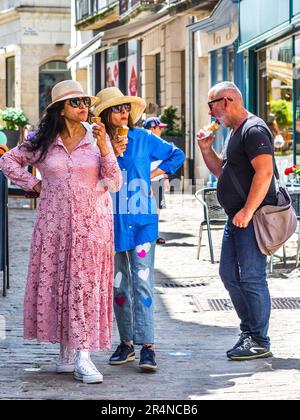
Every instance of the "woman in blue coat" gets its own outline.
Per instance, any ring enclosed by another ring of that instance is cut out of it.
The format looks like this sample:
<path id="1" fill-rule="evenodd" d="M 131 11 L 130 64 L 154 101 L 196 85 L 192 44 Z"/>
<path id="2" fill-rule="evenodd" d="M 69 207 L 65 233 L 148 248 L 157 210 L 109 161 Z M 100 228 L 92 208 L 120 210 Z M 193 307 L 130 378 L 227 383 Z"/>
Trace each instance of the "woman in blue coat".
<path id="1" fill-rule="evenodd" d="M 185 155 L 181 150 L 147 130 L 134 127 L 144 111 L 146 104 L 144 100 L 138 97 L 124 96 L 118 88 L 110 87 L 100 91 L 97 95 L 99 101 L 94 111 L 95 115 L 100 116 L 113 145 L 123 176 L 123 185 L 121 190 L 114 195 L 115 274 L 114 289 L 114 309 L 121 342 L 109 360 L 111 365 L 120 365 L 135 359 L 134 345 L 142 345 L 139 365 L 142 370 L 155 370 L 157 366 L 154 347 L 153 296 L 154 280 L 154 265 L 155 247 L 158 236 L 158 220 L 156 200 L 151 193 L 151 179 L 162 174 L 172 175 L 184 163 Z M 158 168 L 150 173 L 150 162 L 158 160 L 162 161 Z M 118 130 L 124 126 L 129 128 L 127 136 L 118 137 Z"/>

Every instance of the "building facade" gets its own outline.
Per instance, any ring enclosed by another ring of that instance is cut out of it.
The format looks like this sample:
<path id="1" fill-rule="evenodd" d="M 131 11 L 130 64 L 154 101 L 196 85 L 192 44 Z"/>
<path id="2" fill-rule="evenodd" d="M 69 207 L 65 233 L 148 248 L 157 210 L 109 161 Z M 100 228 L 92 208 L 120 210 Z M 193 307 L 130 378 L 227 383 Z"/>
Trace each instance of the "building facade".
<path id="1" fill-rule="evenodd" d="M 239 14 L 238 5 L 236 0 L 221 0 L 217 4 L 209 16 L 202 20 L 195 22 L 188 26 L 190 37 L 190 67 L 189 71 L 190 97 L 189 99 L 190 107 L 189 131 L 190 135 L 189 144 L 190 148 L 189 153 L 191 157 L 191 172 L 196 180 L 208 179 L 208 185 L 212 186 L 216 184 L 216 178 L 209 174 L 207 169 L 195 140 L 197 131 L 210 123 L 210 118 L 208 114 L 207 97 L 208 89 L 217 83 L 225 80 L 234 81 L 240 89 L 243 95 L 245 95 L 246 83 L 246 79 L 244 58 L 243 54 L 238 52 L 239 24 Z M 229 131 L 224 129 L 217 132 L 214 147 L 219 154 Z"/>
<path id="2" fill-rule="evenodd" d="M 246 97 L 248 108 L 266 120 L 274 135 L 275 154 L 282 170 L 287 166 L 293 163 L 300 163 L 300 31 L 299 27 L 300 21 L 300 0 L 241 0 L 239 4 L 240 33 L 239 42 L 239 51 L 244 55 L 247 73 Z"/>
<path id="3" fill-rule="evenodd" d="M 0 108 L 11 107 L 21 107 L 32 125 L 36 125 L 39 119 L 50 100 L 51 87 L 57 82 L 70 77 L 70 73 L 67 67 L 66 59 L 69 54 L 70 44 L 70 0 L 2 0 L 0 6 Z"/>
<path id="4" fill-rule="evenodd" d="M 73 14 L 75 33 L 72 34 L 71 53 L 68 64 L 74 78 L 80 81 L 83 76 L 91 93 L 95 94 L 101 89 L 108 86 L 118 86 L 125 94 L 142 96 L 147 102 L 146 116 L 160 115 L 166 107 L 172 106 L 176 108 L 180 126 L 184 132 L 183 141 L 183 148 L 188 155 L 189 135 L 187 123 L 189 108 L 188 98 L 189 94 L 189 33 L 187 27 L 192 21 L 202 19 L 210 14 L 218 0 L 201 1 L 197 0 L 184 1 L 180 0 L 151 0 L 145 1 L 129 0 L 119 1 L 75 0 Z M 189 156 L 185 168 L 185 176 L 189 178 Z"/>

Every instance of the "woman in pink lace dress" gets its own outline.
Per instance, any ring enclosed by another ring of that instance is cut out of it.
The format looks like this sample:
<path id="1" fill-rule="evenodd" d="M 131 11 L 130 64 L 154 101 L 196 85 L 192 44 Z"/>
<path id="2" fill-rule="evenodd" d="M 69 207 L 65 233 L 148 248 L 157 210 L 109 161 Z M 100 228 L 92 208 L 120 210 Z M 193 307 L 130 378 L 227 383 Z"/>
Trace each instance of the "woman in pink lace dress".
<path id="1" fill-rule="evenodd" d="M 52 102 L 47 109 L 34 138 L 20 146 L 13 149 L 1 158 L 1 168 L 6 176 L 25 190 L 40 193 L 37 221 L 34 228 L 24 306 L 24 337 L 42 342 L 61 343 L 61 353 L 56 368 L 57 372 L 74 372 L 74 378 L 87 383 L 102 382 L 102 376 L 90 359 L 89 351 L 106 350 L 111 347 L 113 287 L 113 251 L 114 247 L 113 232 L 112 207 L 109 191 L 119 191 L 122 179 L 116 159 L 106 135 L 104 125 L 100 123 L 94 126 L 90 133 L 86 123 L 90 106 L 95 99 L 84 94 L 80 85 L 73 81 L 62 81 L 52 89 Z M 41 173 L 42 181 L 30 174 L 23 166 L 34 165 Z M 95 138 L 96 145 L 90 142 Z"/>

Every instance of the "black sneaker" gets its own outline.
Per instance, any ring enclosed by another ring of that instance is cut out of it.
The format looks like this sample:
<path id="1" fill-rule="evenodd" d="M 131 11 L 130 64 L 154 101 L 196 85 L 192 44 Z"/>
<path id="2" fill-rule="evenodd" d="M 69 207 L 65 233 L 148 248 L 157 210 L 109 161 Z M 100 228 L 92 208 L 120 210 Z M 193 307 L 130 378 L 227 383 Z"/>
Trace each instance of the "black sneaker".
<path id="1" fill-rule="evenodd" d="M 135 354 L 134 347 L 133 345 L 129 346 L 127 345 L 123 342 L 121 342 L 118 346 L 116 350 L 110 358 L 109 360 L 109 364 L 112 365 L 119 365 L 135 360 Z"/>
<path id="2" fill-rule="evenodd" d="M 255 359 L 262 358 L 272 357 L 273 355 L 269 347 L 264 347 L 259 344 L 252 339 L 251 335 L 243 340 L 243 343 L 238 347 L 233 350 L 227 354 L 227 357 L 232 360 L 238 361 Z"/>
<path id="3" fill-rule="evenodd" d="M 244 340 L 250 336 L 250 333 L 248 332 L 242 332 L 239 337 L 238 341 L 236 343 L 231 349 L 226 352 L 227 355 L 234 350 L 239 347 L 243 344 Z"/>
<path id="4" fill-rule="evenodd" d="M 157 364 L 155 360 L 155 351 L 150 348 L 146 346 L 142 346 L 144 347 L 141 349 L 139 366 L 141 369 L 149 371 L 153 371 L 157 369 Z"/>

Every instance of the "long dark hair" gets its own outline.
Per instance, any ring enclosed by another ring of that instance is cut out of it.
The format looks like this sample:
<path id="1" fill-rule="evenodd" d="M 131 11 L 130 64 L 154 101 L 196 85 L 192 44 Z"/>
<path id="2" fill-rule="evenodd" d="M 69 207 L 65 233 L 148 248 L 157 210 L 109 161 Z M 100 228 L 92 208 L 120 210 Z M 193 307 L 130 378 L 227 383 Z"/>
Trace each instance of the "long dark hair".
<path id="1" fill-rule="evenodd" d="M 112 111 L 110 107 L 106 109 L 100 114 L 100 115 L 102 122 L 105 126 L 106 132 L 111 140 L 113 139 L 115 135 L 116 127 L 112 124 L 112 120 L 111 117 Z M 128 126 L 131 130 L 132 129 L 134 128 L 134 124 L 131 115 L 129 115 L 128 120 Z"/>
<path id="2" fill-rule="evenodd" d="M 28 141 L 25 141 L 20 147 L 26 147 L 28 151 L 32 152 L 36 151 L 40 151 L 40 154 L 38 158 L 37 162 L 42 162 L 45 158 L 48 151 L 50 147 L 53 143 L 57 136 L 59 134 L 64 131 L 65 125 L 65 120 L 61 113 L 64 106 L 65 101 L 60 101 L 50 107 L 45 113 L 42 118 L 40 122 L 36 133 L 33 138 Z"/>

